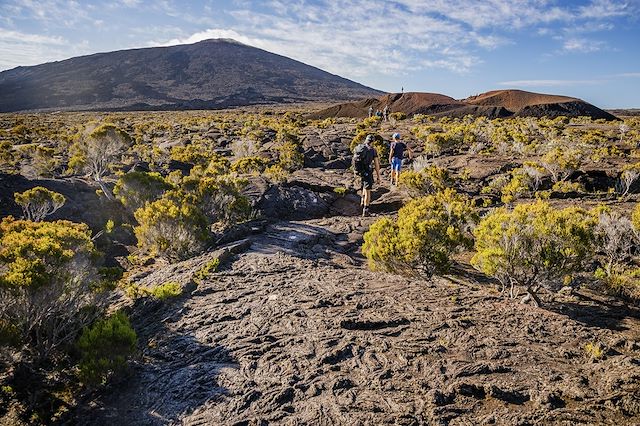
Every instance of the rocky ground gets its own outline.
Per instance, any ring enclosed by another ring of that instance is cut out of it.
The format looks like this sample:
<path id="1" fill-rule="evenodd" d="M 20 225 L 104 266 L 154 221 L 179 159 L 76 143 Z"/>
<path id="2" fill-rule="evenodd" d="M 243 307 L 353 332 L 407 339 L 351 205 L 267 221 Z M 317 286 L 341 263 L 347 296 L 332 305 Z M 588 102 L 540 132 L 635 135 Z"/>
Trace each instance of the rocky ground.
<path id="1" fill-rule="evenodd" d="M 572 295 L 545 295 L 544 309 L 519 304 L 500 295 L 493 285 L 461 265 L 453 276 L 423 280 L 370 272 L 357 252 L 360 238 L 373 219 L 337 216 L 332 218 L 256 225 L 251 236 L 222 249 L 139 277 L 141 286 L 174 279 L 186 285 L 187 292 L 179 300 L 138 302 L 132 319 L 139 334 L 141 353 L 130 378 L 104 396 L 86 402 L 71 423 L 88 424 L 219 424 L 242 425 L 291 424 L 505 424 L 640 424 L 640 313 L 619 302 L 581 290 Z M 203 263 L 227 253 L 225 266 L 196 286 L 191 276 Z M 603 348 L 603 356 L 595 358 L 585 346 L 590 343 Z"/>

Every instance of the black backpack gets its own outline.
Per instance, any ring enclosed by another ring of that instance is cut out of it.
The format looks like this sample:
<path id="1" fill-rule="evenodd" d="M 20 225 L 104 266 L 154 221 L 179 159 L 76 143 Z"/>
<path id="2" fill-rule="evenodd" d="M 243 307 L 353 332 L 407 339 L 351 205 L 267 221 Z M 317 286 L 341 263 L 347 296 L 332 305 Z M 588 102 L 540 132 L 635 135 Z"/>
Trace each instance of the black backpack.
<path id="1" fill-rule="evenodd" d="M 369 171 L 369 166 L 371 161 L 369 153 L 370 149 L 363 143 L 356 146 L 354 152 L 352 164 L 355 171 L 358 175 L 363 175 Z"/>

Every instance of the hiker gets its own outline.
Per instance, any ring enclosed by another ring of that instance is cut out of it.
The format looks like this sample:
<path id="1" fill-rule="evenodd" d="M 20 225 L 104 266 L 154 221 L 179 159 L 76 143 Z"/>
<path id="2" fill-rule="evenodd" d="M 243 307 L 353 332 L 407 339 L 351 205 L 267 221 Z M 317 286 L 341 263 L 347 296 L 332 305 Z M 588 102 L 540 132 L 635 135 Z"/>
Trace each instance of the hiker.
<path id="1" fill-rule="evenodd" d="M 372 117 L 373 113 L 373 108 L 371 105 L 368 110 L 368 116 L 369 118 Z"/>
<path id="2" fill-rule="evenodd" d="M 378 108 L 375 113 L 375 116 L 379 118 L 382 118 L 382 113 Z"/>
<path id="3" fill-rule="evenodd" d="M 392 136 L 392 142 L 390 146 L 389 157 L 389 162 L 391 165 L 391 185 L 398 185 L 399 177 L 405 150 L 409 153 L 409 159 L 411 160 L 413 156 L 413 152 L 400 138 L 400 134 L 395 132 Z"/>
<path id="4" fill-rule="evenodd" d="M 386 104 L 383 110 L 383 118 L 385 122 L 388 121 L 389 108 Z"/>
<path id="5" fill-rule="evenodd" d="M 374 180 L 372 165 L 374 163 L 376 175 L 376 182 L 380 183 L 380 165 L 377 152 L 372 145 L 373 139 L 373 135 L 367 135 L 364 142 L 356 146 L 352 163 L 355 176 L 359 176 L 361 180 L 362 196 L 361 200 L 362 212 L 362 216 L 367 216 L 371 199 L 371 190 L 373 186 Z"/>

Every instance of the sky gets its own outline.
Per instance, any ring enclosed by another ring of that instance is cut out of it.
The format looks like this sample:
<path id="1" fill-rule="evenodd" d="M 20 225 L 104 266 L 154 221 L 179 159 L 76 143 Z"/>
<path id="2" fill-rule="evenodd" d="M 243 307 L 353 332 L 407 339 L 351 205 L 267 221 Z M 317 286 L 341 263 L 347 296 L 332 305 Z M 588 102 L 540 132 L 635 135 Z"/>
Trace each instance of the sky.
<path id="1" fill-rule="evenodd" d="M 374 88 L 389 92 L 412 91 L 441 93 L 459 99 L 488 91 L 511 88 L 578 97 L 603 108 L 640 108 L 640 0 L 597 0 L 575 1 L 533 0 L 357 0 L 229 1 L 129 0 L 96 1 L 50 0 L 0 0 L 0 70 L 65 59 L 81 55 L 125 49 L 191 43 L 210 38 L 228 38 L 294 59 Z"/>

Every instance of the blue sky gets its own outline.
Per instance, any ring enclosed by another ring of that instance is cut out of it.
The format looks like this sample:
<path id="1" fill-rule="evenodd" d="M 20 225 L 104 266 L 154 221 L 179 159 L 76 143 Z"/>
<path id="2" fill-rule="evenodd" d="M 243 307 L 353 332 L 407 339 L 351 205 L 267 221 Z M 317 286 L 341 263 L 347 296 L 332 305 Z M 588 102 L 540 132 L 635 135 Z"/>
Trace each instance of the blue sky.
<path id="1" fill-rule="evenodd" d="M 640 0 L 598 0 L 576 1 L 530 0 L 450 0 L 258 1 L 240 0 L 218 1 L 139 0 L 87 1 L 50 0 L 0 0 L 0 70 L 58 60 L 85 54 L 131 48 L 190 43 L 209 38 L 229 38 L 287 56 L 384 91 L 420 91 L 441 93 L 458 98 L 496 89 L 511 88 L 575 96 L 602 107 L 640 107 Z"/>

